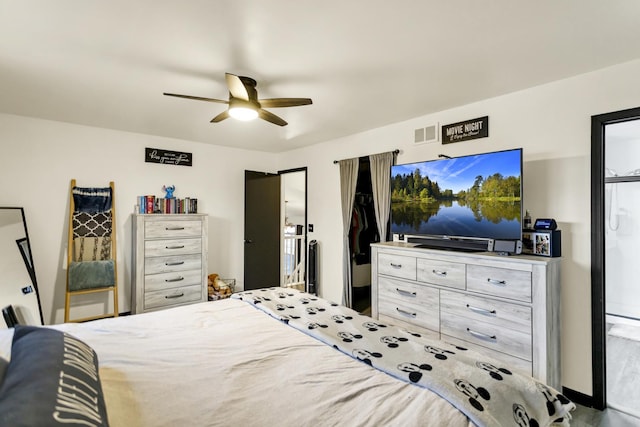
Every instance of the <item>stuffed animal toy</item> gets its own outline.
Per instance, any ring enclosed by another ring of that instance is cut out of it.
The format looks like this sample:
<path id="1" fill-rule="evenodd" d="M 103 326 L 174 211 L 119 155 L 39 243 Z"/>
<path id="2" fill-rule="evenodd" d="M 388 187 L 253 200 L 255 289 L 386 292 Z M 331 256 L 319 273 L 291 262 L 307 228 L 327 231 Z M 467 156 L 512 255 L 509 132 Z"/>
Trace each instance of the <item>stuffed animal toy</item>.
<path id="1" fill-rule="evenodd" d="M 166 199 L 170 199 L 174 198 L 173 193 L 175 190 L 175 185 L 172 185 L 168 186 L 163 186 L 162 190 L 166 192 L 166 196 L 165 197 Z"/>
<path id="2" fill-rule="evenodd" d="M 214 295 L 215 290 L 216 290 L 214 286 L 217 278 L 218 278 L 218 274 L 213 273 L 208 275 L 208 295 L 210 300 L 213 295 Z"/>
<path id="3" fill-rule="evenodd" d="M 208 275 L 208 299 L 211 301 L 227 298 L 232 294 L 233 290 L 231 286 L 223 280 L 219 278 L 219 274 L 213 273 Z"/>

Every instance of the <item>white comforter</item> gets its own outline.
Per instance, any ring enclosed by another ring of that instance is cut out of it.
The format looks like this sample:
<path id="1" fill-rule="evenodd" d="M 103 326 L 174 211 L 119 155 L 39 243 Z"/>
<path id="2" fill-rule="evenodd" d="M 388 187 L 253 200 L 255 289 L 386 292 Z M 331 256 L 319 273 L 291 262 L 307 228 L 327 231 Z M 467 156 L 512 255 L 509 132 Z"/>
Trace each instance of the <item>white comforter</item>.
<path id="1" fill-rule="evenodd" d="M 245 302 L 229 299 L 175 308 L 157 312 L 77 324 L 65 324 L 52 327 L 72 334 L 94 348 L 99 356 L 101 380 L 111 426 L 364 426 L 470 426 L 469 420 L 449 403 L 428 390 L 403 382 L 370 367 L 266 315 Z M 9 358 L 12 330 L 0 330 L 0 357 Z"/>

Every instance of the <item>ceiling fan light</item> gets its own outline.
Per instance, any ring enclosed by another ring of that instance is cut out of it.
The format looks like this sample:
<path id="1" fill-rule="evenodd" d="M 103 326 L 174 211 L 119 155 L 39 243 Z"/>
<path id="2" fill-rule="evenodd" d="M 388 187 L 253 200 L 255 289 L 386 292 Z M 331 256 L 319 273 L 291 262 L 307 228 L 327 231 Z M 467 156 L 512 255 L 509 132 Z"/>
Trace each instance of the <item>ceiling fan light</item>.
<path id="1" fill-rule="evenodd" d="M 255 108 L 241 107 L 230 107 L 229 110 L 229 115 L 234 118 L 238 120 L 245 121 L 249 121 L 254 119 L 258 117 L 258 112 Z"/>

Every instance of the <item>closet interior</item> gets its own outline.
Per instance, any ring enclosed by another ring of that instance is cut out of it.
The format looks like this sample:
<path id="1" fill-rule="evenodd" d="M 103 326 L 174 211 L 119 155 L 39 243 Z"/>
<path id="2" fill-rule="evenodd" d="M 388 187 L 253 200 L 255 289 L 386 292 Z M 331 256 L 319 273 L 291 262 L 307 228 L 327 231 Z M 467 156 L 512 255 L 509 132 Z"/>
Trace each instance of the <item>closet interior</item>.
<path id="1" fill-rule="evenodd" d="M 351 259 L 352 287 L 351 291 L 352 297 L 352 309 L 369 315 L 371 307 L 371 253 L 370 244 L 380 241 L 377 224 L 375 216 L 369 157 L 360 157 L 355 199 L 352 213 L 349 244 Z"/>

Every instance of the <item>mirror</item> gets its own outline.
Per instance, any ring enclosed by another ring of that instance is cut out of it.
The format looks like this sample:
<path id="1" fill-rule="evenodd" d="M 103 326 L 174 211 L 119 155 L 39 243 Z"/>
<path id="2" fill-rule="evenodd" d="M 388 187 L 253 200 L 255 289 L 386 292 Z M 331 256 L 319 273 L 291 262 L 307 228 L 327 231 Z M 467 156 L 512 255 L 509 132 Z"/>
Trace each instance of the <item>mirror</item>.
<path id="1" fill-rule="evenodd" d="M 23 208 L 7 207 L 0 207 L 0 270 L 2 274 L 0 278 L 0 307 L 3 312 L 4 322 L 0 322 L 0 328 L 7 328 L 7 323 L 12 317 L 21 325 L 43 325 L 43 318 L 39 298 L 34 267 Z"/>
<path id="2" fill-rule="evenodd" d="M 282 221 L 281 246 L 282 250 L 281 263 L 281 276 L 282 280 L 281 287 L 291 287 L 305 291 L 306 285 L 306 168 L 280 172 L 281 178 L 282 210 Z"/>

